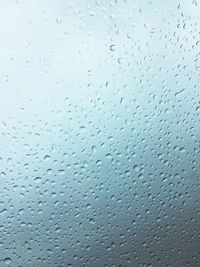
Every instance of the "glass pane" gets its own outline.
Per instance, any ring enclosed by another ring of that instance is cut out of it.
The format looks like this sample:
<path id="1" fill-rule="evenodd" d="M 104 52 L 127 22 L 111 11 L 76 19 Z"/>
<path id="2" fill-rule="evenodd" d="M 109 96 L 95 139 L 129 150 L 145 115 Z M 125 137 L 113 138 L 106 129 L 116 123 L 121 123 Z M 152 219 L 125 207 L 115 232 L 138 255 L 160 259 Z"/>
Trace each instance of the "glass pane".
<path id="1" fill-rule="evenodd" d="M 193 0 L 184 1 L 118 0 L 109 1 L 19 0 L 14 1 L 0 0 L 0 7 L 0 175 L 0 266 L 21 267 L 37 266 L 46 267 L 105 267 L 118 266 L 125 267 L 200 266 L 199 232 L 200 210 L 199 202 L 200 188 L 200 66 L 199 62 L 200 50 L 200 2 Z"/>

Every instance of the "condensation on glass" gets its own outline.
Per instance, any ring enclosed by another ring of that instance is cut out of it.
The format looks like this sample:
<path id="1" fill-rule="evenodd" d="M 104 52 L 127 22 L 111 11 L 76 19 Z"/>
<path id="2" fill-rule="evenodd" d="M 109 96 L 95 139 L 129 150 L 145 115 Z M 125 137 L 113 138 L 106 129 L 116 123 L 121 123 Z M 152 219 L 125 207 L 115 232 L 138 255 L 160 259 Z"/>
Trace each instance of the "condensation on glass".
<path id="1" fill-rule="evenodd" d="M 12 1 L 0 0 L 0 202 L 0 266 L 21 267 L 112 267 L 159 267 L 200 266 L 199 232 L 200 212 L 199 200 L 200 190 L 200 45 L 200 2 L 191 0 L 179 1 L 122 0 L 102 1 L 32 0 L 28 1 L 20 0 Z"/>

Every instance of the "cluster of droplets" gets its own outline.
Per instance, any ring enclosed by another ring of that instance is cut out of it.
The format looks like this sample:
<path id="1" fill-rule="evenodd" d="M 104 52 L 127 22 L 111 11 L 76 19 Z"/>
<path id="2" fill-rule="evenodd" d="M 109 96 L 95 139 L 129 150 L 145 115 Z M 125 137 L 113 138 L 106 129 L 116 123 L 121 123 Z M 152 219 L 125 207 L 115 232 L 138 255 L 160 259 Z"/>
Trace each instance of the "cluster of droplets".
<path id="1" fill-rule="evenodd" d="M 85 1 L 73 2 L 53 1 L 52 7 L 45 1 L 30 4 L 12 3 L 8 11 L 16 5 L 16 9 L 29 11 L 31 18 L 23 17 L 22 20 L 30 32 L 27 37 L 28 42 L 22 43 L 25 60 L 17 57 L 21 46 L 10 47 L 9 57 L 9 66 L 14 69 L 24 60 L 17 77 L 10 80 L 11 73 L 1 75 L 5 87 L 15 91 L 16 98 L 9 102 L 13 109 L 1 115 L 0 132 L 0 265 L 13 267 L 38 266 L 46 267 L 111 266 L 200 266 L 198 239 L 200 208 L 199 204 L 200 182 L 199 178 L 200 172 L 199 156 L 200 148 L 199 132 L 200 104 L 200 92 L 198 86 L 199 33 L 198 29 L 199 23 L 197 13 L 200 7 L 196 1 L 186 4 L 173 1 L 167 6 L 163 3 L 157 3 L 158 7 L 146 0 L 134 5 L 128 0 L 112 1 L 102 4 L 98 1 L 88 5 Z M 38 61 L 33 57 L 31 51 L 41 53 Z M 7 33 L 20 30 L 13 25 Z M 35 28 L 42 33 L 38 39 L 35 35 Z M 41 17 L 41 28 L 36 23 L 37 17 Z M 25 97 L 17 87 L 24 89 Z M 74 22 L 70 28 L 68 18 Z M 26 94 L 29 87 L 31 96 Z M 15 82 L 17 88 L 13 89 Z"/>

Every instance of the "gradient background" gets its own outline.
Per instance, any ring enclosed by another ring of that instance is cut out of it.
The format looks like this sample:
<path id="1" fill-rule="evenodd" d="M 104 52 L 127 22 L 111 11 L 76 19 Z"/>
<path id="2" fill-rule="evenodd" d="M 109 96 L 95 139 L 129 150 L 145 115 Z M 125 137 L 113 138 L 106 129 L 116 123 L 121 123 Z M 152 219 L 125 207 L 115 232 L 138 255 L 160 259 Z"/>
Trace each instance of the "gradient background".
<path id="1" fill-rule="evenodd" d="M 200 3 L 190 0 L 176 1 L 121 0 L 105 1 L 77 0 L 73 1 L 61 0 L 37 0 L 24 1 L 0 0 L 0 267 L 30 267 L 34 266 L 49 267 L 102 267 L 118 266 L 125 267 L 200 266 L 200 103 Z"/>

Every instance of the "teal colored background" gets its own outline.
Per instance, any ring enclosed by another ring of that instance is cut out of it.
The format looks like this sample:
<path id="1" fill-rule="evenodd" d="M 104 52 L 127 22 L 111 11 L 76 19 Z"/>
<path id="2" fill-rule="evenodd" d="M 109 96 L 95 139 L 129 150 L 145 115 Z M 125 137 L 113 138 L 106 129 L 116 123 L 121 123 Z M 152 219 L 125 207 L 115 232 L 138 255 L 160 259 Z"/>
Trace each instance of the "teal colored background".
<path id="1" fill-rule="evenodd" d="M 200 4 L 196 1 L 150 1 L 146 0 L 138 1 L 130 0 L 118 1 L 73 1 L 49 0 L 14 1 L 0 0 L 0 7 L 0 266 L 23 267 L 39 266 L 43 267 L 80 266 L 93 267 L 120 266 L 131 267 L 144 266 L 153 267 L 200 266 L 199 233 L 200 209 L 199 202 L 200 186 L 200 80 L 199 76 L 200 66 Z"/>

